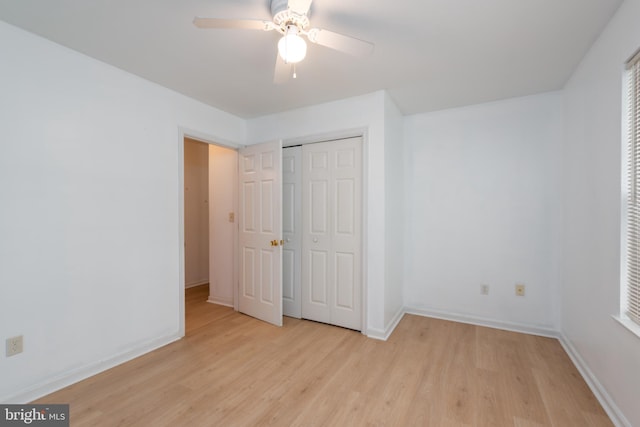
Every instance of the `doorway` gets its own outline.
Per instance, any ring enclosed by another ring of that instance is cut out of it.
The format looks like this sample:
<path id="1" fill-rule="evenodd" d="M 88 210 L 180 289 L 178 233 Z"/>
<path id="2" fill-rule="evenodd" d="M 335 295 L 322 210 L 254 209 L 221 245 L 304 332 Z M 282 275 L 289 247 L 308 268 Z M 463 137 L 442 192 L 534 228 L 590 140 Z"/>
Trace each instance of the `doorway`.
<path id="1" fill-rule="evenodd" d="M 200 286 L 207 286 L 209 282 L 209 154 L 209 145 L 189 138 L 184 138 L 184 206 L 185 266 L 185 289 Z"/>
<path id="2" fill-rule="evenodd" d="M 230 307 L 234 306 L 234 284 L 236 280 L 237 261 L 236 252 L 237 229 L 236 225 L 237 185 L 237 150 L 193 139 L 185 136 L 183 140 L 183 168 L 184 267 L 183 271 L 185 302 L 184 309 L 185 323 L 189 321 L 191 313 L 186 312 L 189 307 L 198 307 L 198 323 L 207 322 L 206 315 L 215 316 L 216 310 L 209 303 Z M 187 324 L 185 332 L 191 329 Z"/>
<path id="3" fill-rule="evenodd" d="M 210 248 L 210 289 L 208 301 L 230 306 L 254 317 L 261 317 L 253 310 L 242 309 L 242 299 L 255 299 L 257 295 L 261 303 L 272 302 L 275 315 L 273 323 L 282 324 L 282 254 L 287 245 L 281 240 L 260 238 L 260 246 L 253 247 L 240 237 L 259 226 L 262 233 L 269 230 L 268 224 L 282 224 L 282 166 L 282 148 L 281 141 L 234 149 L 222 147 L 233 158 L 228 164 L 233 172 L 217 178 L 212 177 L 214 171 L 220 168 L 209 168 Z M 323 217 L 334 224 L 324 230 L 325 234 L 334 234 L 330 241 L 324 242 L 322 250 L 313 249 L 309 252 L 316 256 L 306 267 L 312 278 L 312 287 L 307 290 L 311 302 L 330 306 L 324 318 L 303 317 L 360 330 L 364 328 L 365 307 L 363 271 L 363 187 L 365 183 L 363 169 L 363 136 L 319 142 L 310 145 L 333 144 L 329 151 L 312 152 L 309 159 L 318 173 L 326 164 L 324 182 L 307 183 L 303 185 L 318 190 L 309 200 L 314 201 L 316 196 L 323 194 L 327 203 L 317 211 L 307 223 L 314 224 L 314 219 Z M 234 257 L 232 263 L 226 262 L 226 267 L 231 266 L 233 281 L 215 279 L 213 260 L 220 259 L 212 245 L 221 243 L 219 250 Z M 212 183 L 227 189 L 233 188 L 233 202 L 230 209 L 220 209 L 217 215 L 211 213 L 217 205 L 213 200 L 217 193 Z M 230 224 L 235 233 L 232 239 L 217 240 L 213 217 L 218 219 L 217 224 Z M 338 247 L 334 238 L 350 235 L 354 248 Z M 335 314 L 339 312 L 348 313 L 354 323 L 343 324 Z M 181 330 L 184 335 L 184 299 L 181 303 Z M 341 176 L 341 170 L 346 168 L 355 171 L 352 177 Z M 181 254 L 181 270 L 184 274 L 184 246 L 180 244 Z M 225 287 L 228 291 L 226 299 L 215 299 Z M 353 139 L 354 147 L 346 149 L 340 144 Z M 315 228 L 316 238 L 320 241 L 322 229 Z M 269 175 L 257 180 L 259 170 Z M 323 193 L 323 184 L 333 187 Z M 271 269 L 266 268 L 269 260 L 274 261 Z M 312 240 L 306 244 L 312 247 L 318 242 Z M 281 229 L 274 234 L 284 237 Z M 273 212 L 266 206 L 278 207 Z M 314 193 L 307 188 L 307 197 Z M 269 179 L 270 170 L 276 174 Z M 299 290 L 296 294 L 302 297 L 303 291 Z M 272 200 L 271 205 L 264 205 L 268 200 Z M 209 166 L 215 161 L 210 157 Z M 184 211 L 180 222 L 184 223 Z M 346 209 L 339 208 L 339 204 L 344 205 Z"/>

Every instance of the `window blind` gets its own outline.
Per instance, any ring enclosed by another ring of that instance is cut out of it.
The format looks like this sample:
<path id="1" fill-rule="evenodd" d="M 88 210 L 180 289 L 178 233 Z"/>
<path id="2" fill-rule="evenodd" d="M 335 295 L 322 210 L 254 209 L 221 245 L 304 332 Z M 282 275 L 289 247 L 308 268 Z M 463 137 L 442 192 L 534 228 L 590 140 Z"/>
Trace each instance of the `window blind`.
<path id="1" fill-rule="evenodd" d="M 627 299 L 626 315 L 635 322 L 640 324 L 640 51 L 626 64 L 629 71 L 628 109 L 629 124 L 628 155 L 628 175 L 627 226 Z"/>

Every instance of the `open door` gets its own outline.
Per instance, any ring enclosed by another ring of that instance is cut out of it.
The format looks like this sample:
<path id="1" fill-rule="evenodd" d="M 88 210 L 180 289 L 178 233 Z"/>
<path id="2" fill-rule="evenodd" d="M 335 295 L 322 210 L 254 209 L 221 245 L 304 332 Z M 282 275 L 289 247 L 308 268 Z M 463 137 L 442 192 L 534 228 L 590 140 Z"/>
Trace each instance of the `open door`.
<path id="1" fill-rule="evenodd" d="M 282 154 L 281 141 L 255 145 L 239 150 L 239 224 L 240 276 L 239 280 L 238 305 L 239 311 L 278 326 L 282 325 L 282 188 L 282 179 L 281 164 Z"/>

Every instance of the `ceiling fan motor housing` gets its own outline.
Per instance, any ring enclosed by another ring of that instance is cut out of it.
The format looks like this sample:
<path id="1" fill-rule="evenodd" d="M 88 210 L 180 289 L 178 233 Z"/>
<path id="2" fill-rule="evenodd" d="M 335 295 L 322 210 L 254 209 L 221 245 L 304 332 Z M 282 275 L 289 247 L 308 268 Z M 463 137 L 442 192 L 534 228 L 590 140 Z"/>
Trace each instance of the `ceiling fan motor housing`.
<path id="1" fill-rule="evenodd" d="M 289 25 L 294 25 L 301 30 L 307 29 L 310 25 L 308 16 L 299 14 L 290 9 L 288 4 L 289 0 L 271 0 L 271 11 L 273 18 L 273 23 L 280 28 L 282 33 L 284 33 Z"/>

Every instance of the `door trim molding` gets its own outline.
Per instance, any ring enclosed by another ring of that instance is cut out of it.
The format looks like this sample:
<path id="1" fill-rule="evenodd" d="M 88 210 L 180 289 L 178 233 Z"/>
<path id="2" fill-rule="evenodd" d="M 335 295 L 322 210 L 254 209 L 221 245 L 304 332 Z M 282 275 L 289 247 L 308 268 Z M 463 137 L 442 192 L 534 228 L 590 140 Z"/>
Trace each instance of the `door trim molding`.
<path id="1" fill-rule="evenodd" d="M 361 128 L 356 128 L 322 133 L 286 139 L 282 140 L 282 147 L 284 148 L 299 145 L 303 145 L 313 143 L 318 143 L 351 138 L 356 137 L 362 137 L 364 141 L 367 131 L 366 126 Z"/>

